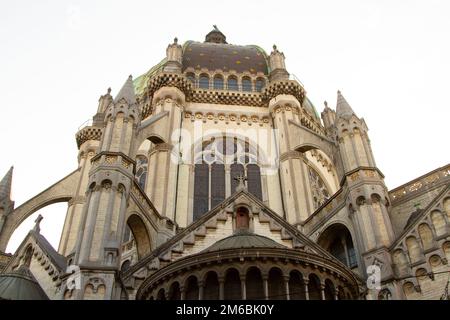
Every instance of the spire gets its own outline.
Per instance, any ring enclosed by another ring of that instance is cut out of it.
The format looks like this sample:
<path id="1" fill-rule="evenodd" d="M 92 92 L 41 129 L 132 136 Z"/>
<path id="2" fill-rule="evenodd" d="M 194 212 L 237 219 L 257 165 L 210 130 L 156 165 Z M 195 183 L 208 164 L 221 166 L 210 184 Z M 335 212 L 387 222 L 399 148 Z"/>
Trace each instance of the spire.
<path id="1" fill-rule="evenodd" d="M 338 118 L 344 118 L 348 119 L 349 118 L 353 115 L 357 116 L 356 115 L 352 109 L 339 90 L 338 89 L 337 96 L 336 116 Z"/>
<path id="2" fill-rule="evenodd" d="M 11 192 L 12 176 L 13 172 L 13 168 L 12 166 L 0 182 L 0 200 L 8 199 L 9 201 Z"/>
<path id="3" fill-rule="evenodd" d="M 133 82 L 132 75 L 130 75 L 119 92 L 113 102 L 117 102 L 123 98 L 130 105 L 132 105 L 136 103 L 136 99 Z"/>

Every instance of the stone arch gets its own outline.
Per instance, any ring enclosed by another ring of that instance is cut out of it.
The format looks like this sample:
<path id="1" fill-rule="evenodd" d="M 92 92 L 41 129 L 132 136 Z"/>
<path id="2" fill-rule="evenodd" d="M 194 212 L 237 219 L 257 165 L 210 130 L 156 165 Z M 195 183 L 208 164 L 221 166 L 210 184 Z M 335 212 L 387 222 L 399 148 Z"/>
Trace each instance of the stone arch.
<path id="1" fill-rule="evenodd" d="M 424 250 L 427 250 L 433 247 L 433 235 L 432 231 L 430 227 L 427 223 L 423 223 L 418 226 L 418 232 L 421 239 Z"/>
<path id="2" fill-rule="evenodd" d="M 289 276 L 289 290 L 290 300 L 304 300 L 306 299 L 305 290 L 305 284 L 303 274 L 299 271 L 295 269 L 290 271 Z"/>
<path id="3" fill-rule="evenodd" d="M 352 235 L 350 231 L 347 226 L 342 223 L 333 223 L 328 226 L 320 235 L 317 242 L 320 246 L 329 252 L 336 258 L 344 264 L 351 268 L 357 267 L 358 265 L 356 248 L 353 239 Z"/>
<path id="4" fill-rule="evenodd" d="M 157 295 L 156 300 L 166 300 L 165 293 L 165 292 L 164 288 L 162 288 L 158 291 Z"/>
<path id="5" fill-rule="evenodd" d="M 185 296 L 186 300 L 198 300 L 199 298 L 199 291 L 198 280 L 196 276 L 192 275 L 186 279 L 185 284 Z"/>
<path id="6" fill-rule="evenodd" d="M 180 285 L 178 281 L 173 281 L 175 282 L 172 282 L 169 288 L 169 291 L 168 300 L 180 300 L 181 298 Z"/>
<path id="7" fill-rule="evenodd" d="M 220 286 L 217 273 L 211 270 L 206 273 L 204 280 L 204 290 L 203 299 L 206 300 L 218 300 L 220 297 Z"/>
<path id="8" fill-rule="evenodd" d="M 408 266 L 409 264 L 406 256 L 402 249 L 398 249 L 393 252 L 392 257 L 397 274 L 400 276 L 408 273 L 409 268 Z"/>
<path id="9" fill-rule="evenodd" d="M 309 300 L 322 300 L 321 291 L 321 285 L 319 277 L 315 274 L 311 273 L 308 278 L 309 282 L 308 281 L 308 286 Z"/>
<path id="10" fill-rule="evenodd" d="M 422 258 L 422 250 L 415 236 L 409 236 L 405 241 L 411 263 L 419 262 Z"/>
<path id="11" fill-rule="evenodd" d="M 443 203 L 443 208 L 447 215 L 449 222 L 450 220 L 450 197 L 448 197 L 444 199 L 442 203 Z"/>
<path id="12" fill-rule="evenodd" d="M 272 267 L 269 271 L 268 283 L 269 295 L 269 299 L 274 300 L 282 300 L 286 299 L 286 293 L 284 287 L 283 273 L 281 269 L 277 267 Z"/>
<path id="13" fill-rule="evenodd" d="M 333 282 L 330 279 L 326 279 L 324 283 L 324 290 L 325 300 L 335 300 L 335 286 Z"/>
<path id="14" fill-rule="evenodd" d="M 242 298 L 241 287 L 240 276 L 239 271 L 235 268 L 228 268 L 225 274 L 224 291 L 224 296 L 225 300 L 239 300 Z"/>
<path id="15" fill-rule="evenodd" d="M 441 212 L 437 210 L 433 210 L 430 215 L 436 234 L 438 237 L 443 235 L 447 233 L 447 228 L 445 219 L 442 213 L 443 212 Z"/>
<path id="16" fill-rule="evenodd" d="M 252 266 L 247 269 L 246 276 L 246 299 L 251 300 L 265 299 L 264 298 L 264 293 L 263 280 L 261 271 L 258 267 L 254 266 Z"/>
<path id="17" fill-rule="evenodd" d="M 144 222 L 140 216 L 136 213 L 132 213 L 127 220 L 127 224 L 131 231 L 135 240 L 137 249 L 138 256 L 139 260 L 152 251 L 150 236 L 146 226 Z"/>

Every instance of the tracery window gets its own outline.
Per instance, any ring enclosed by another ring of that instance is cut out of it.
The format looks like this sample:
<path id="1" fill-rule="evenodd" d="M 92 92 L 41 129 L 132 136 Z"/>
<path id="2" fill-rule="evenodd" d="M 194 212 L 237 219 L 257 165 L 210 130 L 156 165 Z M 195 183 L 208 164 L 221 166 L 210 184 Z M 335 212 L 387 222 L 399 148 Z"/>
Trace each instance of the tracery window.
<path id="1" fill-rule="evenodd" d="M 235 193 L 238 182 L 235 178 L 242 175 L 247 177 L 247 187 L 248 191 L 260 199 L 262 199 L 261 173 L 259 165 L 257 163 L 257 152 L 255 148 L 252 148 L 248 142 L 232 137 L 217 137 L 202 143 L 195 152 L 193 218 L 195 220 L 224 200 L 226 196 L 227 182 L 231 194 Z"/>
<path id="2" fill-rule="evenodd" d="M 136 161 L 136 172 L 135 176 L 138 183 L 143 190 L 145 190 L 148 168 L 148 161 L 146 157 L 144 156 L 137 156 Z"/>
<path id="3" fill-rule="evenodd" d="M 330 198 L 330 194 L 325 184 L 322 179 L 316 171 L 310 167 L 309 168 L 309 177 L 312 195 L 313 198 L 314 208 L 315 209 L 319 208 L 324 202 Z"/>

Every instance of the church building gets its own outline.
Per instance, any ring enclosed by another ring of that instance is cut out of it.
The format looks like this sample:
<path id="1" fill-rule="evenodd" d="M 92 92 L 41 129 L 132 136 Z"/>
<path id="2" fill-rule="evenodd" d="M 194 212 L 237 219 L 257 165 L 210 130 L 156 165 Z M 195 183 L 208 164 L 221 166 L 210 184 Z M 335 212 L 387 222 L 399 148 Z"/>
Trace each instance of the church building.
<path id="1" fill-rule="evenodd" d="M 450 163 L 389 191 L 371 148 L 367 123 L 339 90 L 336 101 L 326 105 L 320 114 L 309 98 L 303 85 L 286 67 L 284 53 L 274 45 L 269 55 L 259 46 L 229 44 L 224 34 L 215 26 L 202 41 L 190 41 L 180 44 L 176 38 L 166 49 L 166 57 L 139 77 L 129 76 L 118 93 L 109 89 L 101 96 L 91 121 L 76 132 L 78 167 L 18 207 L 11 198 L 12 168 L 0 182 L 0 299 L 199 300 L 206 299 L 265 300 L 361 300 L 448 299 L 450 246 Z M 66 202 L 68 206 L 58 249 L 54 248 L 40 232 L 41 216 L 15 252 L 7 254 L 6 249 L 11 236 L 21 223 L 36 211 L 57 202 Z"/>

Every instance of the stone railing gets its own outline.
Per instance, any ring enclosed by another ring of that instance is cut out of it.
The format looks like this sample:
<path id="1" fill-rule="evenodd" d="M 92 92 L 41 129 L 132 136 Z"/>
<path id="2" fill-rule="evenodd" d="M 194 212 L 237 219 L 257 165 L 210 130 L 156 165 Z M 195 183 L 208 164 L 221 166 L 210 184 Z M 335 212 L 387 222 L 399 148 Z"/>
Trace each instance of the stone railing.
<path id="1" fill-rule="evenodd" d="M 416 194 L 426 190 L 429 188 L 446 181 L 450 182 L 450 164 L 445 166 L 428 173 L 424 175 L 390 191 L 389 192 L 392 202 L 396 202 L 408 197 L 410 195 Z"/>

